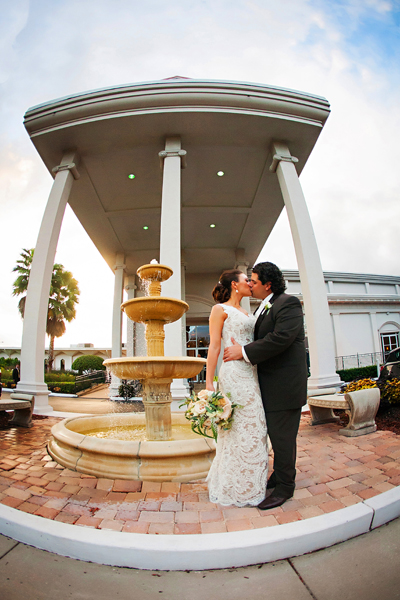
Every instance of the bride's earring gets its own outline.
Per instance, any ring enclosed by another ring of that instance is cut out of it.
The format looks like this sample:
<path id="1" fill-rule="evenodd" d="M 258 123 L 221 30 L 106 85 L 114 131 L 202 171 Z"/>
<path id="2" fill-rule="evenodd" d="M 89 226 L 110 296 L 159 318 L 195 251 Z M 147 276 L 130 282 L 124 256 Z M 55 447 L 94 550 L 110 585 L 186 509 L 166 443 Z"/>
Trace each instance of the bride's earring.
<path id="1" fill-rule="evenodd" d="M 236 293 L 238 293 L 238 289 L 236 289 Z"/>

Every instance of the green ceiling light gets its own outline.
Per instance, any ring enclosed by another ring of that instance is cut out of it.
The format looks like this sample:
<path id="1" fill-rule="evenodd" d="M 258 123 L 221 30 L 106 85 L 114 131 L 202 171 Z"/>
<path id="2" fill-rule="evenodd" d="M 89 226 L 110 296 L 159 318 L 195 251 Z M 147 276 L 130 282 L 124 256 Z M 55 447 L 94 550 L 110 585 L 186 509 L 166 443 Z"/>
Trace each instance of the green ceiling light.
<path id="1" fill-rule="evenodd" d="M 148 230 L 150 228 L 146 225 L 144 226 L 143 227 L 144 230 Z"/>
<path id="2" fill-rule="evenodd" d="M 214 228 L 217 226 L 214 224 L 210 224 L 210 228 Z"/>
<path id="3" fill-rule="evenodd" d="M 132 180 L 133 179 L 135 178 L 135 175 L 132 173 L 128 175 L 128 178 Z"/>
<path id="4" fill-rule="evenodd" d="M 220 177 L 224 176 L 224 172 L 223 171 L 219 171 L 218 170 L 217 175 Z"/>

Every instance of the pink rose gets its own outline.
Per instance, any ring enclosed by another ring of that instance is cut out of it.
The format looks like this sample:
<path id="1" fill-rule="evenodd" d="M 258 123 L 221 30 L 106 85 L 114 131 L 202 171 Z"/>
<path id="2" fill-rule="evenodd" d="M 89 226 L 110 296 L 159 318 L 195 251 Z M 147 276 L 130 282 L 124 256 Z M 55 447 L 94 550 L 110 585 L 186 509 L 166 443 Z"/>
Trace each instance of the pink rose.
<path id="1" fill-rule="evenodd" d="M 231 403 L 229 399 L 225 397 L 224 397 L 219 400 L 219 405 L 222 409 L 223 407 L 223 412 L 218 414 L 218 421 L 220 421 L 225 420 L 229 418 L 232 412 Z"/>

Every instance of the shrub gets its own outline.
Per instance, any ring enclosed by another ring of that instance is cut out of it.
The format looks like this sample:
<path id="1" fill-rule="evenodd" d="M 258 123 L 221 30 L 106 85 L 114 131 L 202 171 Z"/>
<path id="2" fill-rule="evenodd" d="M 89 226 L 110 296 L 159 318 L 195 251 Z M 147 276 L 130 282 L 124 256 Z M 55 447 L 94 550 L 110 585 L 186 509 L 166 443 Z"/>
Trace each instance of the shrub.
<path id="1" fill-rule="evenodd" d="M 341 370 L 337 371 L 342 381 L 346 382 L 350 382 L 357 379 L 376 377 L 377 375 L 377 369 L 376 365 L 370 365 L 372 366 L 361 367 L 349 369 Z"/>
<path id="2" fill-rule="evenodd" d="M 63 370 L 61 369 L 57 370 L 53 369 L 55 370 L 50 371 L 50 374 L 58 375 L 62 375 L 75 377 L 77 373 L 72 370 Z"/>
<path id="3" fill-rule="evenodd" d="M 83 371 L 98 370 L 105 370 L 105 367 L 103 365 L 103 358 L 93 355 L 84 355 L 86 356 L 81 356 L 76 359 L 75 360 L 72 365 L 72 369 L 78 371 L 81 375 Z"/>
<path id="4" fill-rule="evenodd" d="M 3 376 L 1 381 L 3 388 L 15 388 L 15 385 L 13 380 L 11 379 L 4 379 Z"/>
<path id="5" fill-rule="evenodd" d="M 142 388 L 140 381 L 136 380 L 129 381 L 123 381 L 118 390 L 118 396 L 124 398 L 126 401 L 130 398 L 136 397 L 141 392 Z"/>
<path id="6" fill-rule="evenodd" d="M 71 373 L 62 373 L 53 372 L 53 371 L 45 375 L 45 382 L 73 382 L 75 381 L 75 377 L 76 376 Z"/>
<path id="7" fill-rule="evenodd" d="M 55 381 L 57 382 L 47 382 L 47 385 L 50 391 L 56 393 L 65 393 L 72 394 L 76 393 L 75 390 L 75 382 L 61 382 Z"/>
<path id="8" fill-rule="evenodd" d="M 380 397 L 381 403 L 386 404 L 388 403 L 393 404 L 400 404 L 400 380 L 395 378 L 387 380 L 383 383 L 377 382 L 369 378 L 354 381 L 348 384 L 343 391 L 344 393 L 377 387 L 380 387 Z"/>
<path id="9" fill-rule="evenodd" d="M 381 400 L 389 402 L 391 404 L 400 404 L 400 379 L 393 378 L 388 380 L 381 386 Z"/>
<path id="10" fill-rule="evenodd" d="M 18 358 L 10 358 L 0 357 L 0 368 L 6 367 L 7 368 L 12 370 L 20 361 L 20 359 Z"/>
<path id="11" fill-rule="evenodd" d="M 84 381 L 76 383 L 74 382 L 64 382 L 55 381 L 46 383 L 50 391 L 56 393 L 61 393 L 74 394 L 78 392 L 91 387 L 91 381 Z"/>
<path id="12" fill-rule="evenodd" d="M 371 388 L 378 387 L 376 381 L 373 380 L 369 378 L 363 378 L 365 379 L 361 379 L 354 381 L 350 382 L 344 389 L 344 393 L 350 392 Z"/>
<path id="13" fill-rule="evenodd" d="M 12 370 L 1 368 L 2 376 L 1 374 L 1 379 L 4 384 L 6 380 L 11 380 L 12 382 Z"/>

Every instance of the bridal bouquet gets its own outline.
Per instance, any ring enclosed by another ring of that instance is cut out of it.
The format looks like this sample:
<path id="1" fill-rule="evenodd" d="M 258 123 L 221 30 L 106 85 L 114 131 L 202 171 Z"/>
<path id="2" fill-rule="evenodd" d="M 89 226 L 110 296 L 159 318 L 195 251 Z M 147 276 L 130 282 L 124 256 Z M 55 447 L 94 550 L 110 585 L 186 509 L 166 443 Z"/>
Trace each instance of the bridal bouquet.
<path id="1" fill-rule="evenodd" d="M 228 393 L 226 397 L 220 392 L 213 392 L 206 390 L 202 390 L 197 395 L 193 392 L 191 396 L 184 401 L 181 406 L 187 405 L 185 414 L 186 418 L 191 422 L 191 428 L 194 433 L 213 439 L 217 442 L 218 432 L 218 427 L 224 430 L 228 430 L 232 428 L 235 408 L 243 408 L 239 405 L 231 402 Z"/>

